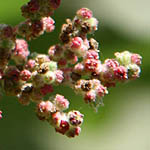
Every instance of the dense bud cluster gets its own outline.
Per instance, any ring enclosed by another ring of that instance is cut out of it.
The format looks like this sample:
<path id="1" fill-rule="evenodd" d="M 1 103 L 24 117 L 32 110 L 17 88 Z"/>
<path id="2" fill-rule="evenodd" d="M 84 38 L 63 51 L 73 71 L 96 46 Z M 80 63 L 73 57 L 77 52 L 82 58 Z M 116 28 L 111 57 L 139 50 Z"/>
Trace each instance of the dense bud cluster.
<path id="1" fill-rule="evenodd" d="M 69 111 L 68 113 L 64 112 L 63 111 L 69 108 L 69 102 L 68 100 L 64 98 L 64 96 L 57 94 L 54 99 L 52 99 L 48 101 L 42 101 L 37 104 L 37 115 L 40 120 L 47 121 L 55 128 L 56 132 L 58 132 L 62 134 L 64 134 L 69 137 L 74 137 L 80 134 L 81 129 L 80 127 L 83 121 L 83 115 L 78 111 L 72 110 L 74 111 Z"/>
<path id="2" fill-rule="evenodd" d="M 35 19 L 41 18 L 44 17 L 51 16 L 56 8 L 58 8 L 60 4 L 61 0 L 29 0 L 31 1 L 21 7 L 22 15 L 23 16 L 28 19 L 29 18 L 34 20 Z"/>
<path id="3" fill-rule="evenodd" d="M 114 86 L 119 82 L 124 82 L 138 78 L 140 74 L 141 56 L 127 51 L 115 53 L 115 58 L 107 59 L 103 62 L 99 58 L 99 45 L 97 41 L 91 37 L 89 40 L 87 35 L 92 33 L 97 30 L 98 24 L 98 20 L 93 17 L 92 11 L 87 8 L 82 8 L 78 10 L 73 20 L 67 19 L 65 24 L 63 24 L 59 38 L 62 43 L 50 46 L 47 54 L 30 53 L 27 41 L 38 37 L 45 32 L 53 32 L 55 21 L 50 17 L 54 11 L 60 4 L 60 0 L 29 0 L 31 1 L 21 7 L 22 15 L 27 19 L 14 27 L 0 23 L 0 87 L 6 95 L 16 96 L 22 105 L 28 105 L 32 102 L 36 103 L 36 113 L 39 119 L 43 121 L 46 121 L 55 128 L 56 132 L 58 132 L 69 137 L 74 137 L 80 134 L 83 121 L 83 114 L 76 110 L 66 111 L 69 107 L 69 101 L 62 95 L 58 94 L 54 95 L 53 93 L 55 89 L 54 86 L 64 85 L 68 86 L 74 90 L 76 94 L 82 95 L 85 103 L 90 105 L 96 112 L 99 106 L 103 104 L 103 98 L 108 92 L 108 88 Z M 0 120 L 2 117 L 2 111 L 0 111 Z M 18 39 L 18 34 L 21 39 Z M 48 99 L 47 96 L 51 96 Z"/>
<path id="4" fill-rule="evenodd" d="M 37 20 L 33 20 L 27 19 L 26 21 L 22 22 L 18 25 L 16 27 L 16 33 L 21 36 L 24 37 L 28 40 L 30 40 L 38 37 L 44 33 L 44 31 L 48 32 L 52 32 L 55 28 L 54 24 L 55 24 L 54 20 L 50 17 L 45 17 L 41 18 Z"/>

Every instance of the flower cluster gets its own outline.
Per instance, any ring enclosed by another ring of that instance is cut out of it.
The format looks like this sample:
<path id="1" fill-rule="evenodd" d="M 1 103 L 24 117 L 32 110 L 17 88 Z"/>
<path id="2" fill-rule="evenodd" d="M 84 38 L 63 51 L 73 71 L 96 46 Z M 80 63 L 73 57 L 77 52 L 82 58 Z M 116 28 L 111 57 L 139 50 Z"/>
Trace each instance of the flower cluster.
<path id="1" fill-rule="evenodd" d="M 59 35 L 60 43 L 50 46 L 47 54 L 30 53 L 28 46 L 28 41 L 38 37 L 45 32 L 52 32 L 55 28 L 55 21 L 50 17 L 53 13 L 55 9 L 59 7 L 61 0 L 29 0 L 31 1 L 21 7 L 22 14 L 26 20 L 13 27 L 4 24 L 0 24 L 0 87 L 5 94 L 8 95 L 16 96 L 22 105 L 28 105 L 32 102 L 36 103 L 36 113 L 38 118 L 43 121 L 47 121 L 58 132 L 69 137 L 74 137 L 80 134 L 83 121 L 83 114 L 76 110 L 65 112 L 69 107 L 69 101 L 62 95 L 58 94 L 54 95 L 55 86 L 63 85 L 68 86 L 74 90 L 76 94 L 82 95 L 85 103 L 91 106 L 96 112 L 100 105 L 103 105 L 103 98 L 108 92 L 108 88 L 114 86 L 119 82 L 124 82 L 138 78 L 140 74 L 141 56 L 127 51 L 115 53 L 115 57 L 111 59 L 107 59 L 102 62 L 99 58 L 99 43 L 93 38 L 88 39 L 88 34 L 93 34 L 98 28 L 98 20 L 93 15 L 92 11 L 87 8 L 82 8 L 78 10 L 73 20 L 67 19 L 65 24 L 63 24 Z M 2 117 L 2 111 L 0 111 L 0 120 Z M 19 35 L 20 39 L 17 38 Z"/>
<path id="2" fill-rule="evenodd" d="M 64 96 L 57 94 L 54 99 L 46 101 L 42 101 L 37 104 L 37 115 L 40 120 L 47 121 L 55 128 L 56 132 L 58 132 L 64 135 L 64 134 L 69 137 L 73 137 L 79 135 L 81 129 L 80 127 L 83 121 L 83 115 L 78 111 L 72 110 L 74 111 L 69 111 L 68 113 L 64 112 L 63 111 L 69 108 L 69 102 L 68 100 L 64 98 Z"/>

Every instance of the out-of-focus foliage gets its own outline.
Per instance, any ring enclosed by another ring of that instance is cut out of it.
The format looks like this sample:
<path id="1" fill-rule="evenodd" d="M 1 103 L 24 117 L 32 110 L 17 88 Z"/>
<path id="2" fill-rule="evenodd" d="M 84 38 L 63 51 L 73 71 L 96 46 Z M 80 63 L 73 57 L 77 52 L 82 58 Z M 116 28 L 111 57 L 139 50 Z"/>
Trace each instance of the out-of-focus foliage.
<path id="1" fill-rule="evenodd" d="M 119 84 L 116 88 L 110 89 L 109 95 L 104 97 L 104 102 L 105 106 L 100 108 L 98 113 L 96 113 L 84 104 L 80 97 L 75 95 L 72 90 L 64 87 L 55 89 L 61 94 L 62 92 L 67 98 L 71 100 L 71 108 L 76 108 L 85 114 L 84 122 L 81 135 L 75 139 L 69 139 L 56 133 L 48 124 L 43 123 L 37 119 L 33 111 L 34 107 L 32 104 L 28 107 L 24 107 L 19 104 L 15 98 L 9 97 L 3 97 L 0 101 L 0 108 L 5 111 L 3 119 L 0 122 L 0 150 L 8 150 L 12 149 L 17 150 L 52 150 L 77 150 L 88 150 L 92 149 L 97 150 L 107 150 L 105 149 L 114 150 L 146 150 L 150 149 L 150 126 L 149 128 L 150 120 L 150 77 L 150 58 L 150 39 L 145 39 L 142 33 L 140 39 L 136 37 L 141 35 L 136 29 L 131 35 L 130 21 L 133 20 L 128 12 L 128 8 L 119 10 L 120 14 L 115 15 L 114 10 L 119 8 L 120 2 L 116 3 L 110 7 L 111 3 L 101 0 L 99 4 L 97 0 L 93 0 L 89 6 L 87 0 L 80 1 L 64 0 L 60 8 L 55 13 L 53 17 L 56 22 L 56 28 L 54 32 L 49 34 L 46 34 L 35 40 L 30 42 L 30 49 L 33 51 L 37 51 L 42 53 L 46 53 L 49 46 L 55 44 L 59 41 L 58 38 L 61 25 L 62 25 L 67 17 L 73 18 L 74 15 L 77 9 L 81 7 L 87 7 L 91 8 L 100 22 L 99 30 L 93 36 L 101 43 L 100 47 L 101 53 L 100 59 L 103 60 L 108 57 L 112 57 L 114 52 L 118 51 L 129 50 L 132 52 L 138 53 L 143 57 L 142 72 L 140 78 L 127 84 Z M 0 23 L 6 23 L 14 25 L 23 20 L 23 17 L 21 17 L 20 8 L 27 0 L 8 0 L 0 2 Z M 143 5 L 147 5 L 141 1 L 141 7 L 138 11 L 146 11 L 145 15 L 148 13 L 146 8 L 144 9 Z M 122 22 L 129 22 L 126 28 L 122 27 Z M 134 7 L 139 6 L 138 1 L 137 0 L 133 0 L 135 5 Z M 136 21 L 132 22 L 132 26 L 138 26 Z M 120 16 L 115 27 L 115 21 L 117 16 Z M 146 21 L 139 18 L 141 21 L 141 26 Z M 106 13 L 98 13 L 103 11 L 99 8 L 103 8 Z M 147 26 L 145 23 L 145 29 L 143 26 L 143 31 L 145 32 Z M 110 22 L 108 15 L 109 11 L 111 15 Z M 136 14 L 135 8 L 133 13 Z M 146 15 L 142 17 L 146 19 Z M 130 7 L 130 2 L 127 3 Z M 121 18 L 121 16 L 126 16 Z M 129 30 L 127 30 L 128 26 Z"/>

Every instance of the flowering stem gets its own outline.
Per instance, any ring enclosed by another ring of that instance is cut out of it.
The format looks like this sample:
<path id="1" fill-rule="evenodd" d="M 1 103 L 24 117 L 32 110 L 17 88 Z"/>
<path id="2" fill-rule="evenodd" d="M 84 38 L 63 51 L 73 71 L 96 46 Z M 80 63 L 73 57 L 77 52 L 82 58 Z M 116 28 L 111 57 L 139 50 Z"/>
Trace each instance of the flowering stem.
<path id="1" fill-rule="evenodd" d="M 31 1 L 21 7 L 22 15 L 27 19 L 14 27 L 4 24 L 0 24 L 0 85 L 6 95 L 16 96 L 22 105 L 28 105 L 32 102 L 36 103 L 36 112 L 39 119 L 47 122 L 54 127 L 56 131 L 69 137 L 76 137 L 81 131 L 81 126 L 83 122 L 83 114 L 76 110 L 65 112 L 69 107 L 69 101 L 63 96 L 59 94 L 53 95 L 54 90 L 53 86 L 58 85 L 56 86 L 64 85 L 68 86 L 74 90 L 76 94 L 82 95 L 85 103 L 90 105 L 94 110 L 98 110 L 98 107 L 104 103 L 102 99 L 108 92 L 108 87 L 114 87 L 119 82 L 124 82 L 138 78 L 140 74 L 140 67 L 142 56 L 127 51 L 115 53 L 115 58 L 107 59 L 102 63 L 99 57 L 99 43 L 93 38 L 87 39 L 87 34 L 93 34 L 98 28 L 98 20 L 93 15 L 92 11 L 87 8 L 82 8 L 78 10 L 73 20 L 67 19 L 65 24 L 63 24 L 59 35 L 60 43 L 49 47 L 47 54 L 30 53 L 27 41 L 37 38 L 45 32 L 52 32 L 55 28 L 55 21 L 50 17 L 53 13 L 55 9 L 59 7 L 61 0 L 29 0 Z M 44 99 L 47 94 L 52 95 L 46 102 Z M 9 65 L 12 60 L 15 65 Z M 2 117 L 2 111 L 0 111 L 0 120 Z M 17 39 L 18 35 L 22 37 L 21 39 Z"/>

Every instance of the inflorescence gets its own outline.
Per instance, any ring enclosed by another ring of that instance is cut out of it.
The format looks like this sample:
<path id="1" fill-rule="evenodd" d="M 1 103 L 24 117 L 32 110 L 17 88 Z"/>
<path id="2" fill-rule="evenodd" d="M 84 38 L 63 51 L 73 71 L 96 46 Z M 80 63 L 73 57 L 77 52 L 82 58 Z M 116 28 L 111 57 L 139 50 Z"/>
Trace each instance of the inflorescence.
<path id="1" fill-rule="evenodd" d="M 99 57 L 99 43 L 93 38 L 88 39 L 86 35 L 92 34 L 97 30 L 98 24 L 98 20 L 93 17 L 92 11 L 87 8 L 82 8 L 78 10 L 73 20 L 67 19 L 65 24 L 62 25 L 61 32 L 59 38 L 61 42 L 48 48 L 48 54 L 30 53 L 27 41 L 37 38 L 45 32 L 52 32 L 55 28 L 55 21 L 50 17 L 53 13 L 55 9 L 59 7 L 61 0 L 29 0 L 31 1 L 21 7 L 22 15 L 26 19 L 24 21 L 14 27 L 4 24 L 0 24 L 0 87 L 5 94 L 8 95 L 16 96 L 22 105 L 29 105 L 31 101 L 36 103 L 36 113 L 38 118 L 43 121 L 46 121 L 55 128 L 56 131 L 69 137 L 74 137 L 80 134 L 81 130 L 80 126 L 83 122 L 83 114 L 76 110 L 65 112 L 69 107 L 69 101 L 64 96 L 59 94 L 53 95 L 54 86 L 64 85 L 68 86 L 74 90 L 76 94 L 82 95 L 85 103 L 89 105 L 96 110 L 97 110 L 99 106 L 103 104 L 102 98 L 108 93 L 108 87 L 114 87 L 119 82 L 124 82 L 138 78 L 140 74 L 140 66 L 142 57 L 140 55 L 126 51 L 115 53 L 115 57 L 112 59 L 107 59 L 102 63 Z M 45 96 L 49 94 L 50 95 L 49 99 L 45 100 Z M 0 120 L 2 117 L 2 111 L 0 111 Z M 18 38 L 18 36 L 23 38 Z"/>

